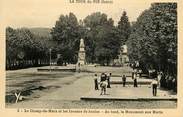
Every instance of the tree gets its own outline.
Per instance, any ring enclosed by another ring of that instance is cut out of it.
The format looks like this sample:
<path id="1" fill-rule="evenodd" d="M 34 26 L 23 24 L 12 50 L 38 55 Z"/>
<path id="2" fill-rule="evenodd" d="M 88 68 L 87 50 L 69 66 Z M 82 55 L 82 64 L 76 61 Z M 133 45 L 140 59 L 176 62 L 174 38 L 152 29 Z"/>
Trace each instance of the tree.
<path id="1" fill-rule="evenodd" d="M 6 68 L 8 69 L 12 68 L 10 66 L 13 60 L 14 61 L 17 57 L 16 56 L 16 50 L 17 52 L 16 48 L 17 47 L 13 45 L 13 42 L 17 39 L 14 29 L 10 27 L 7 27 L 6 30 Z"/>
<path id="2" fill-rule="evenodd" d="M 117 35 L 117 31 L 113 24 L 114 22 L 111 17 L 108 19 L 106 14 L 98 12 L 94 13 L 93 13 L 85 18 L 84 21 L 85 27 L 90 29 L 91 30 L 87 31 L 86 44 L 86 55 L 92 63 L 95 62 L 99 63 L 103 65 L 106 64 L 108 65 L 112 59 L 113 59 L 117 56 L 120 45 L 119 42 L 119 38 L 117 38 L 116 33 Z"/>
<path id="3" fill-rule="evenodd" d="M 118 26 L 117 26 L 119 33 L 119 38 L 121 39 L 121 43 L 122 45 L 125 44 L 128 39 L 130 35 L 131 30 L 130 27 L 130 23 L 128 19 L 128 17 L 126 11 L 123 11 L 123 13 L 121 17 L 119 23 L 118 21 Z"/>
<path id="4" fill-rule="evenodd" d="M 46 37 L 41 37 L 37 35 L 32 34 L 29 29 L 25 28 L 18 29 L 14 29 L 10 27 L 7 27 L 6 30 L 6 68 L 9 69 L 13 69 L 24 68 L 30 66 L 37 66 L 41 64 L 41 60 L 43 60 L 47 59 L 48 54 L 47 53 L 48 49 L 48 45 L 46 40 L 42 41 L 44 40 L 42 39 Z"/>
<path id="5" fill-rule="evenodd" d="M 75 57 L 78 52 L 79 48 L 79 41 L 81 37 L 80 36 L 79 29 L 79 25 L 76 17 L 73 13 L 69 13 L 69 15 L 63 16 L 65 15 L 61 15 L 58 21 L 57 20 L 54 28 L 53 26 L 51 33 L 53 40 L 53 41 L 57 42 L 56 48 L 58 54 L 59 52 L 62 55 L 64 63 L 76 63 L 76 57 Z"/>
<path id="6" fill-rule="evenodd" d="M 175 3 L 155 3 L 151 5 L 151 7 L 147 10 L 146 10 L 138 17 L 137 22 L 134 23 L 132 27 L 132 31 L 130 37 L 128 41 L 129 53 L 130 59 L 132 59 L 140 61 L 144 66 L 146 70 L 149 69 L 154 69 L 163 71 L 169 74 L 176 75 L 177 57 L 177 8 L 177 4 Z"/>
<path id="7" fill-rule="evenodd" d="M 115 27 L 113 26 L 114 27 L 108 26 L 104 27 L 101 27 L 103 28 L 99 30 L 101 30 L 98 36 L 99 36 L 99 40 L 97 42 L 95 50 L 96 56 L 98 60 L 99 63 L 103 65 L 106 63 L 108 66 L 112 59 L 113 60 L 118 55 L 118 51 L 120 47 L 120 43 L 119 43 L 120 41 L 118 37 L 117 39 L 116 33 L 117 35 L 117 31 Z"/>

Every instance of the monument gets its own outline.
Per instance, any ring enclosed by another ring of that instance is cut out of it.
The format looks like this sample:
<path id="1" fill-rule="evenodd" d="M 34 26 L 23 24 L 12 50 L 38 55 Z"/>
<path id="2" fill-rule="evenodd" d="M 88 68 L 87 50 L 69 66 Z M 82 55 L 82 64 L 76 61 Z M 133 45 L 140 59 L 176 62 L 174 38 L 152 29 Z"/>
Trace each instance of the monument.
<path id="1" fill-rule="evenodd" d="M 128 62 L 129 64 L 129 58 L 127 54 L 127 45 L 122 45 L 120 49 L 119 54 L 117 59 L 114 59 L 114 63 L 117 65 L 123 65 L 121 66 L 126 65 L 127 65 Z"/>
<path id="2" fill-rule="evenodd" d="M 127 53 L 127 45 L 123 45 L 122 47 L 121 45 L 121 50 L 119 56 L 118 55 L 120 63 L 122 65 L 124 65 L 129 62 L 129 59 Z"/>
<path id="3" fill-rule="evenodd" d="M 77 65 L 80 66 L 85 65 L 86 64 L 85 57 L 85 48 L 84 41 L 82 38 L 80 41 L 80 46 L 78 56 L 78 60 Z"/>

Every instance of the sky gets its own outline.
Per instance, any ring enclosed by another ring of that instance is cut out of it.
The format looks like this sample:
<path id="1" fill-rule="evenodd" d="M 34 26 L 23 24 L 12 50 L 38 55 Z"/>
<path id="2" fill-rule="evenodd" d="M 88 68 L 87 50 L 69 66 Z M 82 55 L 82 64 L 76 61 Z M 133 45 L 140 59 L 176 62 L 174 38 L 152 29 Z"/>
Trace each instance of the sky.
<path id="1" fill-rule="evenodd" d="M 73 12 L 77 17 L 79 21 L 79 19 L 83 19 L 88 15 L 89 15 L 94 12 L 98 12 L 99 11 L 108 15 L 108 19 L 112 17 L 116 25 L 118 21 L 119 21 L 123 11 L 125 10 L 126 11 L 129 18 L 129 21 L 135 21 L 142 11 L 149 8 L 152 1 L 148 0 L 113 0 L 113 3 L 107 4 L 83 3 L 82 4 L 78 3 L 70 3 L 69 0 L 1 0 L 2 4 L 1 13 L 4 19 L 5 23 L 6 26 L 10 26 L 14 28 L 27 27 L 44 27 L 51 28 L 53 27 L 61 14 L 65 14 L 63 15 L 69 14 L 69 12 Z"/>

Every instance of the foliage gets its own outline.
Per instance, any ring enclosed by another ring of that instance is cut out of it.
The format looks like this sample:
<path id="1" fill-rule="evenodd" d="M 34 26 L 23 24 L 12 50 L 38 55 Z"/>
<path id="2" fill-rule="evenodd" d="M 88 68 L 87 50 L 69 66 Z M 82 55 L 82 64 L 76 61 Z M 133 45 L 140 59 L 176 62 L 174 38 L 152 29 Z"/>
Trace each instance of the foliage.
<path id="1" fill-rule="evenodd" d="M 169 73 L 167 74 L 172 74 L 176 75 L 177 57 L 177 4 L 175 3 L 155 3 L 151 5 L 151 7 L 147 10 L 146 10 L 138 17 L 137 22 L 133 23 L 132 29 L 132 33 L 127 43 L 128 45 L 129 55 L 131 60 L 133 61 L 138 60 L 142 63 L 146 70 L 147 69 L 155 69 L 161 71 L 159 70 Z"/>
<path id="2" fill-rule="evenodd" d="M 108 19 L 106 14 L 98 12 L 94 13 L 93 13 L 85 18 L 84 21 L 85 26 L 87 29 L 91 29 L 86 33 L 86 55 L 91 58 L 90 59 L 89 62 L 96 62 L 104 65 L 105 64 L 109 64 L 111 60 L 112 60 L 117 56 L 120 45 L 119 42 L 119 38 L 115 35 L 117 34 L 117 30 L 114 26 L 114 22 L 111 17 Z"/>
<path id="3" fill-rule="evenodd" d="M 117 56 L 117 53 L 120 45 L 119 44 L 119 39 L 116 37 L 117 31 L 113 24 L 114 21 L 110 18 L 108 19 L 106 14 L 98 12 L 92 14 L 87 16 L 83 21 L 81 19 L 78 23 L 78 21 L 76 17 L 72 12 L 68 15 L 61 15 L 59 19 L 56 23 L 51 32 L 52 38 L 52 39 L 58 44 L 53 47 L 56 48 L 57 53 L 61 54 L 63 59 L 64 63 L 75 63 L 77 62 L 77 58 L 79 47 L 79 41 L 82 37 L 84 39 L 86 52 L 86 59 L 88 63 L 92 63 L 96 62 L 99 63 L 104 64 L 104 61 L 109 64 L 110 60 L 111 60 Z"/>
<path id="4" fill-rule="evenodd" d="M 10 27 L 7 27 L 6 30 L 6 53 L 7 69 L 15 69 L 19 67 L 26 67 L 26 66 L 28 63 L 24 63 L 29 61 L 29 66 L 30 65 L 33 66 L 37 66 L 38 64 L 38 60 L 42 59 L 47 59 L 48 53 L 48 48 L 49 38 L 45 39 L 45 38 L 46 37 L 41 37 L 37 35 L 32 34 L 29 29 L 25 28 L 18 29 L 14 29 Z M 43 39 L 43 38 L 44 38 L 44 42 Z"/>
<path id="5" fill-rule="evenodd" d="M 52 48 L 56 48 L 57 53 L 61 54 L 63 58 L 64 63 L 76 63 L 77 59 L 76 60 L 77 53 L 79 49 L 79 39 L 81 38 L 80 36 L 79 29 L 79 25 L 76 17 L 73 13 L 69 13 L 69 15 L 63 16 L 65 15 L 61 15 L 58 21 L 57 20 L 55 25 L 52 29 L 51 33 L 53 41 L 55 41 L 57 44 Z"/>
<path id="6" fill-rule="evenodd" d="M 119 23 L 118 21 L 118 26 L 117 27 L 119 32 L 118 33 L 120 34 L 118 34 L 121 41 L 121 44 L 124 45 L 128 39 L 130 35 L 131 29 L 130 23 L 128 19 L 128 17 L 126 11 L 123 11 L 123 13 L 121 17 Z"/>

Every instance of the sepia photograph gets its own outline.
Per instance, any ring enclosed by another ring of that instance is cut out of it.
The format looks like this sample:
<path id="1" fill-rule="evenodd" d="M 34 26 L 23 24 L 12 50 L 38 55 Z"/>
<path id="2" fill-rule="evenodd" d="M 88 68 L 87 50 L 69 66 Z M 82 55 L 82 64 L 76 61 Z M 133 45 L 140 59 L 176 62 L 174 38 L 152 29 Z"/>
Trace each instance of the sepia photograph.
<path id="1" fill-rule="evenodd" d="M 8 0 L 8 2 L 4 2 L 5 20 L 6 20 L 5 29 L 5 78 L 5 94 L 4 96 L 6 109 L 13 109 L 22 108 L 31 109 L 32 113 L 36 109 L 130 109 L 177 109 L 179 100 L 177 96 L 179 92 L 177 83 L 179 82 L 178 73 L 178 18 L 177 13 L 178 3 L 173 1 L 169 2 L 139 1 L 93 0 L 52 0 L 29 0 L 25 1 L 21 0 Z"/>

